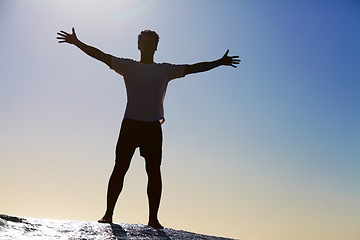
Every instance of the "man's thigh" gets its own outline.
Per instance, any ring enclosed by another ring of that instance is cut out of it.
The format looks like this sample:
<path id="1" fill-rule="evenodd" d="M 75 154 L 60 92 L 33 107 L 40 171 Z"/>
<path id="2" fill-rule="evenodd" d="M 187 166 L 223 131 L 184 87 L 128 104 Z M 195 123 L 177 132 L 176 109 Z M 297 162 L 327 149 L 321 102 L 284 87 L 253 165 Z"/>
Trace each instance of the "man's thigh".
<path id="1" fill-rule="evenodd" d="M 138 135 L 136 131 L 137 130 L 136 126 L 126 119 L 124 119 L 122 123 L 120 131 L 115 153 L 116 153 L 116 162 L 126 162 L 130 163 L 132 157 L 138 145 L 137 141 Z"/>
<path id="2" fill-rule="evenodd" d="M 162 154 L 162 141 L 163 141 L 161 125 L 159 122 L 155 122 L 149 126 L 146 130 L 144 136 L 144 140 L 140 146 L 140 155 L 145 158 L 147 164 L 152 164 L 159 165 L 161 164 Z"/>

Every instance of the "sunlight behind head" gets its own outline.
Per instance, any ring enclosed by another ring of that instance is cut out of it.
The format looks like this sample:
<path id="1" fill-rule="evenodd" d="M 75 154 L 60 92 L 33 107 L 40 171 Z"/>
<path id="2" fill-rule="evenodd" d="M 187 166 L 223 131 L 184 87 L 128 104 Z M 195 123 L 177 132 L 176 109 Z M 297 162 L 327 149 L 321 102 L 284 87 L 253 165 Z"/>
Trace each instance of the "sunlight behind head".
<path id="1" fill-rule="evenodd" d="M 138 15 L 147 10 L 155 1 L 156 0 L 142 0 L 138 1 L 127 1 L 125 2 L 126 6 L 119 10 L 113 17 L 114 20 L 121 20 Z"/>

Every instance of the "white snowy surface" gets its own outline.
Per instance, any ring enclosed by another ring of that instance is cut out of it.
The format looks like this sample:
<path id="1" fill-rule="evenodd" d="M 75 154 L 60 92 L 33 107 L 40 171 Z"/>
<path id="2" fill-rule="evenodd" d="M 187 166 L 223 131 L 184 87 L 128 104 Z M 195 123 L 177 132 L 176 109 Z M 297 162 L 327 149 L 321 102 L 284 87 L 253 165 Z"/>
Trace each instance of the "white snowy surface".
<path id="1" fill-rule="evenodd" d="M 0 239 L 3 240 L 28 239 L 45 239 L 96 240 L 132 240 L 136 239 L 147 240 L 193 240 L 197 239 L 210 240 L 225 240 L 230 238 L 224 238 L 197 234 L 179 230 L 175 230 L 166 228 L 162 230 L 157 230 L 146 225 L 138 224 L 102 224 L 95 222 L 60 220 L 26 218 L 4 215 L 0 215 Z"/>

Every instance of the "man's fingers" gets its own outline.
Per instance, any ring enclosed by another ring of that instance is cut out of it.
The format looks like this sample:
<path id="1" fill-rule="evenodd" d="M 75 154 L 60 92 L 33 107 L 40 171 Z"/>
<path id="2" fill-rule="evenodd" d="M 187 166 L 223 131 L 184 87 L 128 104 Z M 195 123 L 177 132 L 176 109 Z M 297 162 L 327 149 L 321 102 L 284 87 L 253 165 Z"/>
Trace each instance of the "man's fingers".
<path id="1" fill-rule="evenodd" d="M 225 62 L 224 65 L 226 65 L 236 68 L 238 67 L 234 64 L 239 64 L 241 60 L 239 58 L 238 60 L 239 56 L 228 56 L 229 50 L 228 48 L 226 52 L 227 53 L 225 53 L 223 58 Z"/>
<path id="2" fill-rule="evenodd" d="M 59 30 L 61 31 L 57 33 L 58 35 L 57 39 L 59 40 L 58 43 L 72 43 L 72 36 L 76 37 L 75 30 L 73 26 L 72 30 L 72 34 L 69 33 L 62 30 Z"/>
<path id="3" fill-rule="evenodd" d="M 61 30 L 60 32 L 66 35 L 70 35 L 70 34 L 66 32 Z"/>

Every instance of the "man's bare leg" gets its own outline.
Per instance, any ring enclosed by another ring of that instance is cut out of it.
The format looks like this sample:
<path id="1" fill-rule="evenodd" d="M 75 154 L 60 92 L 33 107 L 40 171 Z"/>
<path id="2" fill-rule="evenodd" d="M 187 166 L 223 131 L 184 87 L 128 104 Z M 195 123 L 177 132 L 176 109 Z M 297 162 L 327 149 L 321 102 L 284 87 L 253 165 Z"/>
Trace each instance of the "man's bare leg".
<path id="1" fill-rule="evenodd" d="M 163 226 L 159 223 L 158 218 L 158 211 L 160 203 L 162 188 L 162 182 L 161 175 L 160 164 L 151 164 L 151 161 L 147 161 L 146 166 L 146 170 L 148 177 L 148 182 L 147 191 L 149 206 L 149 220 L 148 225 L 154 228 L 159 229 L 163 229 Z"/>
<path id="2" fill-rule="evenodd" d="M 112 223 L 112 218 L 116 202 L 122 190 L 123 186 L 124 178 L 126 173 L 129 168 L 129 164 L 115 163 L 115 165 L 111 176 L 109 180 L 107 196 L 107 209 L 104 216 L 97 222 L 101 223 Z"/>

